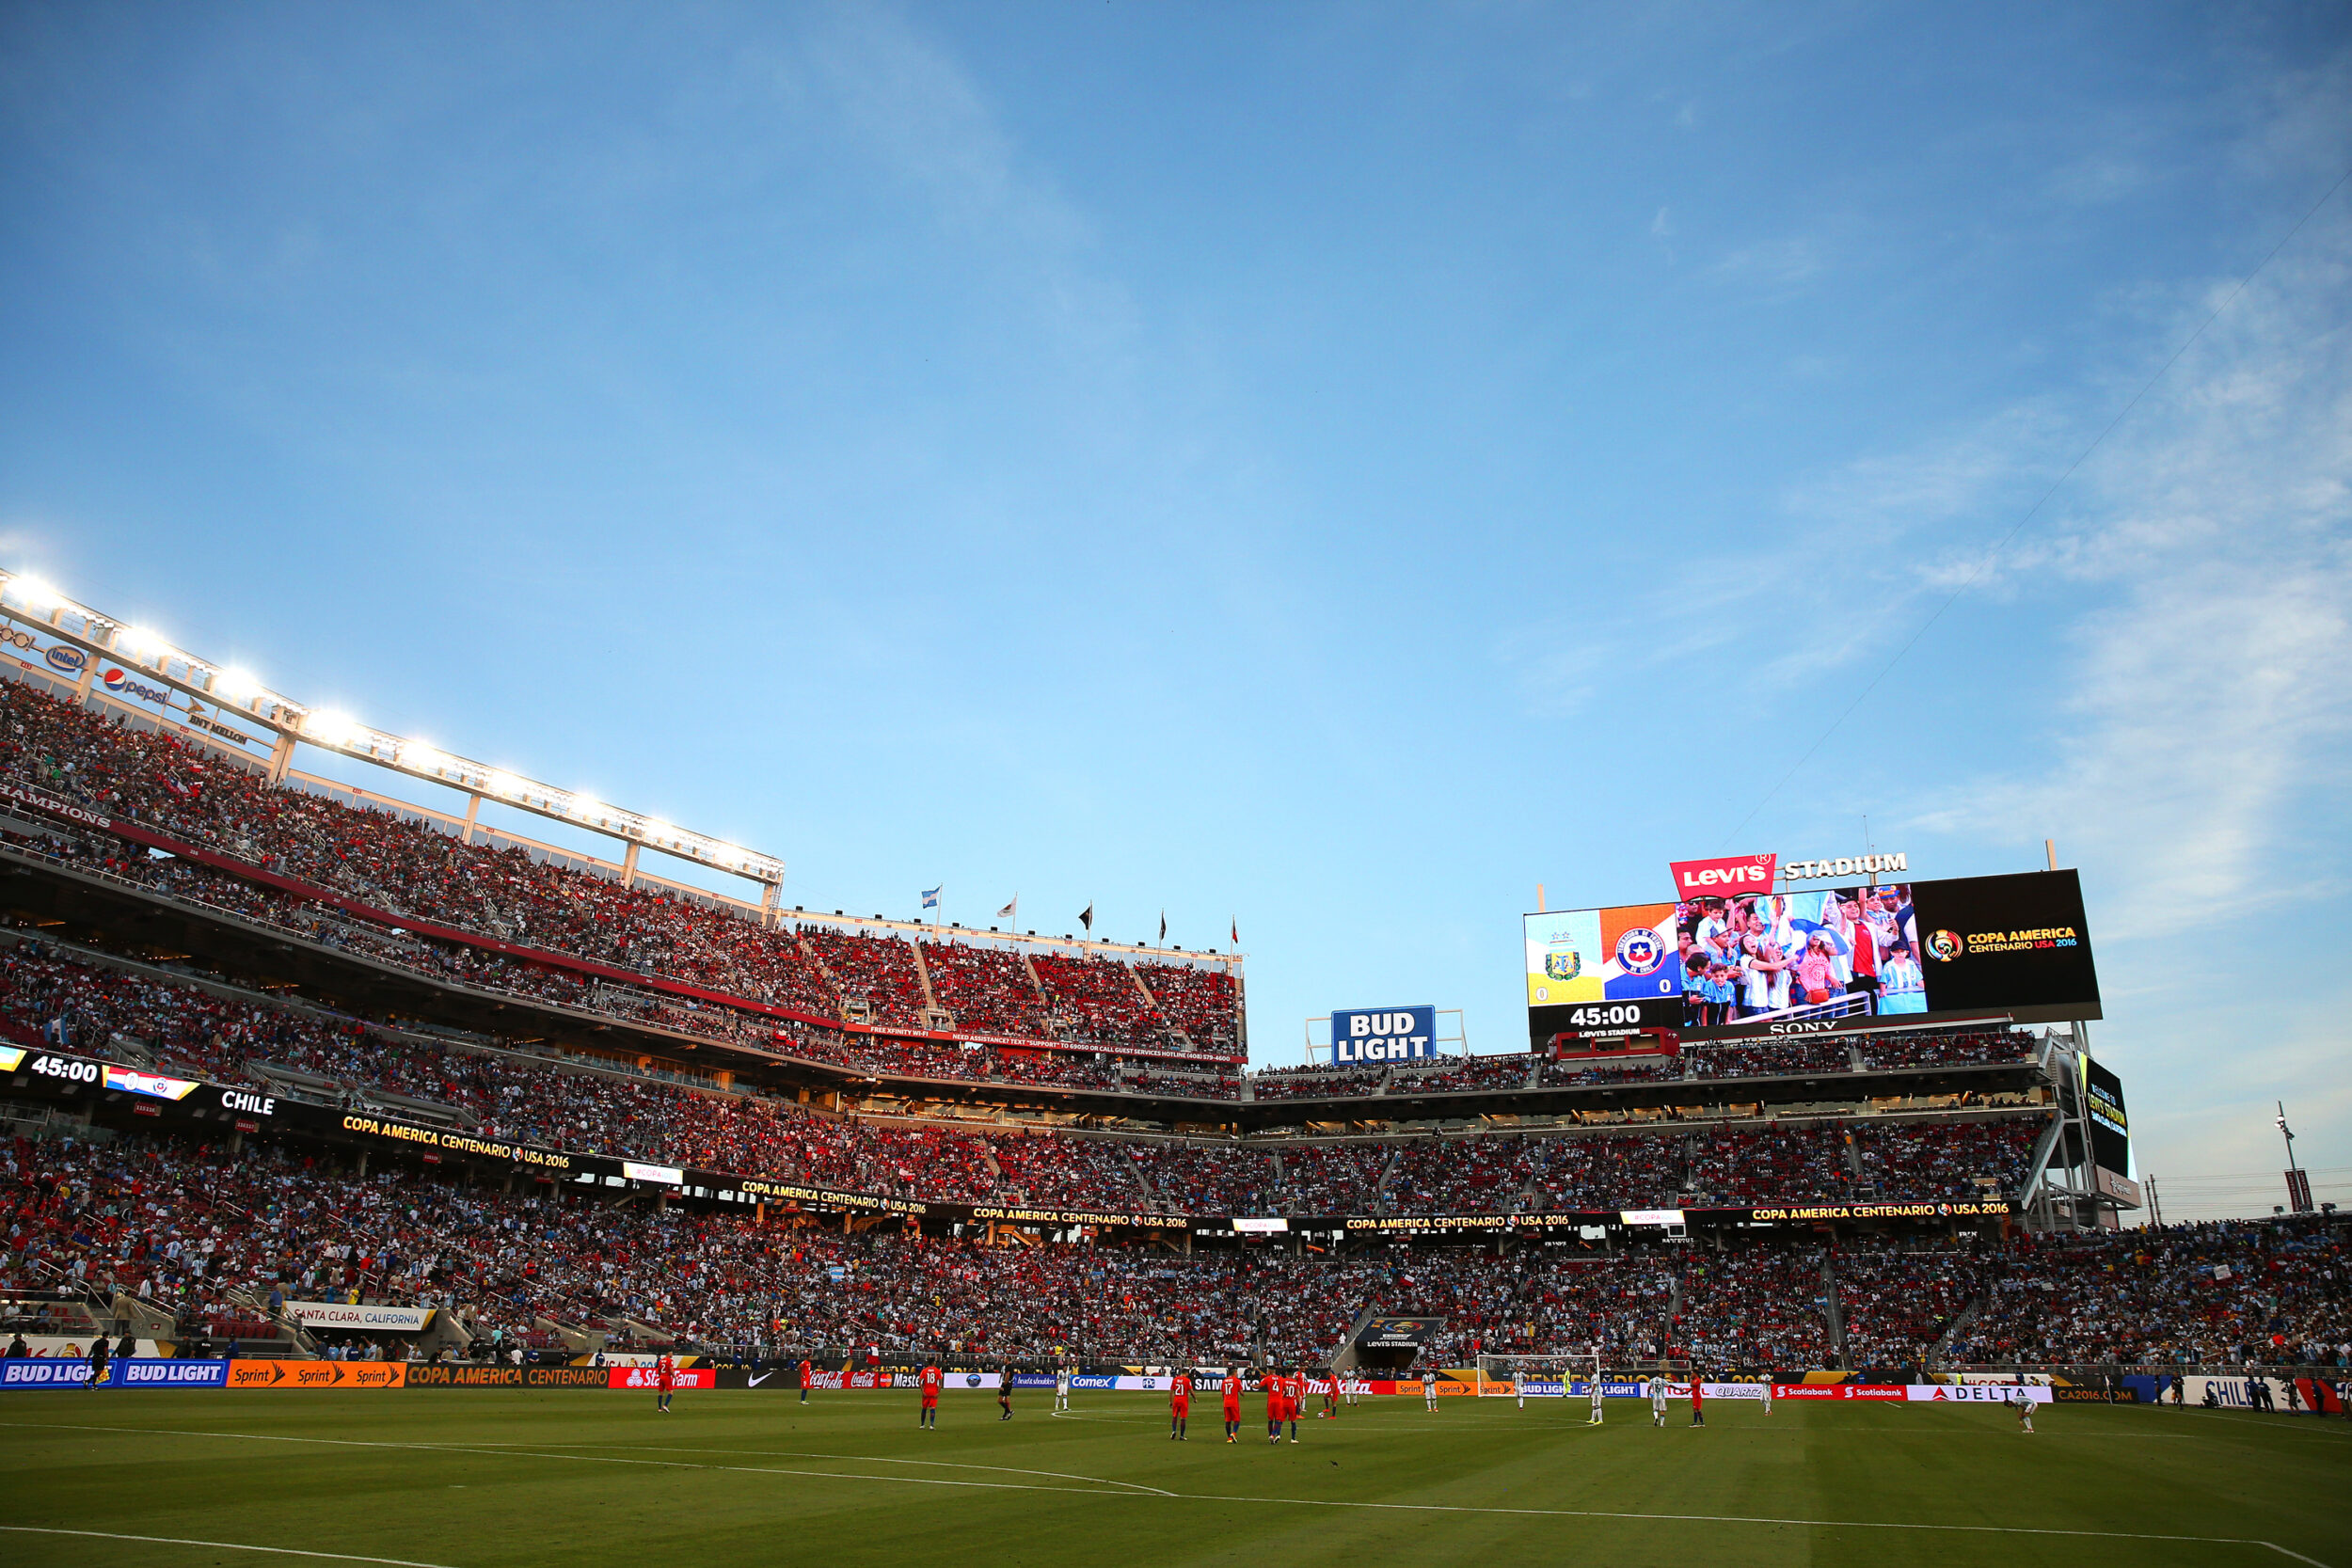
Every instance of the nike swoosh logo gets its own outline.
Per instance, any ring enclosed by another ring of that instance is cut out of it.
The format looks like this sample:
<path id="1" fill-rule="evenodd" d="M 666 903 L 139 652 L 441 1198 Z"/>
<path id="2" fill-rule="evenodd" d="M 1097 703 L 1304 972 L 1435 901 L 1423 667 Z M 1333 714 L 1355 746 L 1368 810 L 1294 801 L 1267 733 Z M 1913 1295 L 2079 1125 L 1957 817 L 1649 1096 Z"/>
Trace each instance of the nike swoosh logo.
<path id="1" fill-rule="evenodd" d="M 773 1372 L 748 1377 L 747 1386 L 753 1387 L 757 1386 L 774 1374 Z"/>

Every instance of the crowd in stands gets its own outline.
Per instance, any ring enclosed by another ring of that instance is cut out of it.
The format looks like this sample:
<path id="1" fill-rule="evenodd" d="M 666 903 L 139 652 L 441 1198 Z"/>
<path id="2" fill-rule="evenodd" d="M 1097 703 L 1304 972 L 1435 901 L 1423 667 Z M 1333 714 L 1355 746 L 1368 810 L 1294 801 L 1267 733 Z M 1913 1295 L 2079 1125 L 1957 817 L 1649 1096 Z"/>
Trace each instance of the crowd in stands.
<path id="1" fill-rule="evenodd" d="M 299 788 L 271 786 L 252 768 L 167 735 L 126 725 L 12 681 L 0 683 L 0 773 L 236 858 L 259 869 L 358 900 L 369 907 L 832 1019 L 845 998 L 862 1000 L 881 1024 L 920 1026 L 923 987 L 908 942 L 814 925 L 771 931 L 729 910 L 648 885 L 629 886 L 526 852 L 465 842 L 422 818 L 360 807 Z M 1135 1045 L 1166 1041 L 1172 1027 L 1207 1041 L 1233 1041 L 1236 990 L 1223 971 L 1168 964 L 1147 965 L 1173 1000 L 1154 1006 L 1128 967 L 1115 960 L 1056 956 L 1047 988 L 1065 1029 L 1093 1030 L 1073 1037 Z M 1016 996 L 1009 971 L 975 969 L 975 1004 L 1002 1021 Z M 138 854 L 112 855 L 125 874 L 145 871 Z"/>
<path id="2" fill-rule="evenodd" d="M 1269 1069 L 1249 1075 L 1250 1093 L 1254 1100 L 1279 1100 L 1339 1095 L 1360 1096 L 1379 1094 L 1390 1074 L 1386 1064 L 1333 1064 L 1324 1063 Z"/>
<path id="3" fill-rule="evenodd" d="M 1115 962 L 1098 961 L 1059 954 L 1039 954 L 1030 962 L 1045 993 L 1054 1028 L 1071 1037 L 1145 1047 L 1168 1043 L 1165 1021 L 1136 980 L 1134 971 Z"/>
<path id="4" fill-rule="evenodd" d="M 1680 1188 L 1684 1160 L 1680 1136 L 1665 1135 L 1602 1135 L 1538 1141 L 1535 1181 L 1548 1208 L 1593 1210 L 1669 1206 Z"/>
<path id="5" fill-rule="evenodd" d="M 1395 1094 L 1446 1092 L 1527 1087 L 1536 1062 L 1529 1053 L 1518 1053 L 1451 1059 L 1441 1066 L 1426 1069 L 1402 1067 L 1394 1073 L 1390 1092 Z"/>
<path id="6" fill-rule="evenodd" d="M 1834 1259 L 1847 1360 L 1853 1367 L 1870 1369 L 1923 1368 L 1946 1332 L 1984 1291 L 1987 1275 L 1984 1253 L 1973 1247 L 1947 1245 L 1928 1248 L 1841 1248 Z"/>
<path id="7" fill-rule="evenodd" d="M 2342 1228 L 2316 1215 L 2283 1224 L 2224 1220 L 2155 1229 L 2023 1238 L 1986 1268 L 1990 1285 L 1983 1312 L 1966 1326 L 1951 1358 L 1977 1363 L 2192 1362 L 2293 1361 L 2352 1366 L 2352 1255 Z"/>
<path id="8" fill-rule="evenodd" d="M 1693 1257 L 1680 1273 L 1677 1294 L 1678 1312 L 1671 1337 L 1677 1354 L 1689 1356 L 1694 1366 L 1753 1369 L 1829 1366 L 1830 1339 L 1827 1317 L 1820 1304 L 1825 1292 L 1820 1250 L 1804 1246 L 1769 1248 L 1757 1246 L 1708 1252 Z"/>
<path id="9" fill-rule="evenodd" d="M 1677 1057 L 1661 1056 L 1584 1062 L 1573 1057 L 1544 1062 L 1541 1069 L 1540 1087 L 1566 1087 L 1674 1081 L 1683 1078 L 1685 1069 L 1681 1061 Z"/>
<path id="10" fill-rule="evenodd" d="M 0 1027 L 19 1037 L 338 1103 L 371 1104 L 546 1147 L 949 1202 L 983 1202 L 1002 1184 L 1035 1203 L 1084 1208 L 1105 1204 L 1098 1163 L 1073 1192 L 1057 1192 L 1051 1166 L 1033 1166 L 1001 1183 L 991 1178 L 990 1136 L 961 1130 L 900 1135 L 869 1119 L 820 1117 L 783 1101 L 492 1047 L 470 1049 L 429 1036 L 202 988 L 189 980 L 85 963 L 40 942 L 0 947 Z M 1867 1124 L 1859 1136 L 1860 1184 L 1850 1176 L 1843 1126 L 1740 1128 L 1575 1137 L 1495 1134 L 1347 1143 L 1199 1144 L 1133 1141 L 1132 1169 L 1146 1185 L 1111 1181 L 1122 1200 L 1200 1213 L 1494 1212 L 1527 1205 L 1604 1209 L 1694 1203 L 1732 1204 L 1836 1201 L 1865 1188 L 1881 1199 L 1980 1197 L 1983 1178 L 2008 1192 L 2022 1179 L 2042 1121 L 2013 1117 L 1996 1121 Z M 1051 1146 L 1051 1133 L 1012 1141 L 1025 1149 Z M 984 1054 L 902 1047 L 949 1059 Z M 919 1070 L 903 1058 L 891 1070 Z"/>
<path id="11" fill-rule="evenodd" d="M 1000 948 L 927 940 L 919 944 L 936 1002 L 953 1015 L 960 1029 L 1038 1038 L 1052 1037 L 1043 997 L 1029 977 L 1020 955 Z"/>
<path id="12" fill-rule="evenodd" d="M 1831 1366 L 1828 1297 L 1835 1291 L 1852 1368 L 1916 1367 L 1955 1322 L 1963 1328 L 1947 1362 L 2352 1363 L 2352 1255 L 2333 1217 L 2094 1234 L 1822 1248 L 1811 1241 L 1710 1248 L 1642 1243 L 1621 1250 L 1397 1245 L 1324 1256 L 1272 1247 L 1183 1254 L 1108 1243 L 996 1246 L 887 1227 L 852 1237 L 805 1215 L 752 1216 L 607 1200 L 547 1181 L 515 1194 L 395 1167 L 360 1176 L 340 1162 L 259 1142 L 238 1151 L 127 1134 L 105 1141 L 18 1138 L 0 1145 L 0 1289 L 134 1294 L 195 1331 L 260 1338 L 278 1302 L 332 1298 L 448 1307 L 482 1336 L 543 1341 L 555 1326 L 710 1343 L 839 1346 L 1039 1359 L 1057 1354 L 1161 1362 L 1265 1351 L 1280 1359 L 1324 1360 L 1366 1308 L 1445 1319 L 1427 1359 L 1460 1366 L 1477 1352 L 1552 1354 L 1599 1346 L 1612 1362 L 1683 1355 L 1708 1370 Z M 1025 1180 L 1047 1166 L 1104 1184 L 1120 1180 L 1103 1144 L 1027 1147 L 1010 1164 Z M 940 1158 L 919 1130 L 899 1130 L 894 1156 L 913 1167 Z"/>
<path id="13" fill-rule="evenodd" d="M 1505 1213 L 1522 1207 L 1522 1193 L 1534 1182 L 1541 1164 L 1542 1146 L 1538 1141 L 1507 1135 L 1477 1134 L 1410 1140 L 1397 1146 L 1397 1155 L 1385 1190 L 1386 1206 L 1394 1212 L 1409 1213 Z"/>
<path id="14" fill-rule="evenodd" d="M 1847 1044 L 1839 1039 L 1812 1038 L 1790 1040 L 1739 1040 L 1691 1045 L 1682 1053 L 1686 1076 L 1692 1079 L 1734 1078 L 1851 1072 L 1854 1069 Z"/>
<path id="15" fill-rule="evenodd" d="M 2033 1057 L 2036 1048 L 2031 1036 L 2011 1030 L 1949 1034 L 1904 1033 L 1863 1036 L 1858 1046 L 1867 1066 L 1874 1069 L 1893 1069 L 2011 1062 Z"/>
<path id="16" fill-rule="evenodd" d="M 855 1012 L 862 1004 L 862 1022 L 910 1028 L 926 1027 L 922 976 L 916 972 L 914 950 L 904 941 L 849 932 L 814 925 L 800 932 L 802 944 Z"/>
<path id="17" fill-rule="evenodd" d="M 1002 1135 L 990 1140 L 990 1148 L 998 1169 L 997 1196 L 1009 1201 L 1044 1203 L 1062 1208 L 1132 1212 L 1144 1206 L 1147 1196 L 1136 1164 L 1121 1142 L 1049 1132 Z"/>
<path id="18" fill-rule="evenodd" d="M 1995 1196 L 2018 1191 L 2027 1175 L 2032 1156 L 2047 1123 L 2040 1117 L 1989 1121 L 1868 1124 L 1854 1140 L 1865 1181 L 1881 1200 L 1969 1196 L 1969 1188 L 1977 1185 Z"/>
<path id="19" fill-rule="evenodd" d="M 1239 1015 L 1238 991 L 1231 973 L 1224 969 L 1141 960 L 1133 967 L 1168 1025 L 1182 1033 L 1190 1048 L 1200 1051 L 1227 1051 L 1236 1044 L 1234 1022 Z"/>
<path id="20" fill-rule="evenodd" d="M 1385 1143 L 1296 1143 L 1280 1146 L 1273 1157 L 1279 1162 L 1279 1203 L 1287 1212 L 1302 1214 L 1370 1213 L 1379 1210 L 1381 1182 L 1396 1146 Z"/>
<path id="21" fill-rule="evenodd" d="M 1693 1135 L 1686 1190 L 1702 1204 L 1736 1205 L 1778 1202 L 1777 1195 L 1801 1191 L 1836 1199 L 1851 1196 L 1852 1181 L 1845 1157 L 1846 1133 L 1842 1129 L 1819 1127 L 1769 1127 L 1757 1129 L 1725 1129 Z"/>

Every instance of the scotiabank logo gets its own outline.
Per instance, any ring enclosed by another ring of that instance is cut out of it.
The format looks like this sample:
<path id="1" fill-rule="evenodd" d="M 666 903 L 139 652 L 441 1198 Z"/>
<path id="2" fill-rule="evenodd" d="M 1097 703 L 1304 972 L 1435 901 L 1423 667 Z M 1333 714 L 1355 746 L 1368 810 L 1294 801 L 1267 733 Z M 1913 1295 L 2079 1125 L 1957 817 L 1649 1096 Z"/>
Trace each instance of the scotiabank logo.
<path id="1" fill-rule="evenodd" d="M 1772 892 L 1777 866 L 1776 853 L 1670 863 L 1678 900 L 1708 895 Z"/>

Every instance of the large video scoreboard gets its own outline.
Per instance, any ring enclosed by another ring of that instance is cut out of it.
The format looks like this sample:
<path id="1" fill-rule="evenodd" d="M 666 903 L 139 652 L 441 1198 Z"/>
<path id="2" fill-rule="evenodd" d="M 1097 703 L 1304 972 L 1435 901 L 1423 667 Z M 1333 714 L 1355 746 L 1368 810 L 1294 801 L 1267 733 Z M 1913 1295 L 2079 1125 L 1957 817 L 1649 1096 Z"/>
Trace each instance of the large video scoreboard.
<path id="1" fill-rule="evenodd" d="M 1847 1028 L 1894 1018 L 1921 1022 L 1994 1012 L 2027 1022 L 2097 1019 L 2103 1016 L 2078 878 L 2070 870 L 1901 883 L 1692 896 L 1681 901 L 1528 914 L 1523 923 L 1530 1046 L 1546 1051 L 1555 1038 L 1635 1029 L 1671 1029 L 1689 1040 Z"/>

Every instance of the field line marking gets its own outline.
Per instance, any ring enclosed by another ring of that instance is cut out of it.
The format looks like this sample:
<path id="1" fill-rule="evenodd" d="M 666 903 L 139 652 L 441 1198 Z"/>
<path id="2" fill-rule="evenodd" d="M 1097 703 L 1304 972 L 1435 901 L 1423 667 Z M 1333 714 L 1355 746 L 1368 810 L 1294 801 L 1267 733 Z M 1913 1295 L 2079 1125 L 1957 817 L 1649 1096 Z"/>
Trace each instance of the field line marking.
<path id="1" fill-rule="evenodd" d="M 2314 1568 L 2328 1568 L 2327 1564 L 2322 1563 L 2316 1560 L 2270 1542 L 2259 1543 L 2280 1554 L 2311 1565 Z"/>
<path id="2" fill-rule="evenodd" d="M 153 1544 L 180 1544 L 213 1549 L 225 1549 L 391 1565 L 395 1568 L 443 1568 L 443 1566 L 379 1557 L 252 1544 L 151 1536 L 116 1532 L 9 1525 L 0 1525 L 0 1531 L 81 1537 Z"/>
<path id="3" fill-rule="evenodd" d="M 2265 1540 L 2033 1527 L 1943 1524 L 1907 1521 L 1862 1521 L 1417 1503 L 1162 1492 L 1157 1496 L 1180 1501 L 1223 1501 L 1264 1505 L 1683 1523 L 1725 1523 L 1809 1528 L 2018 1534 L 2085 1539 L 2133 1540 L 2207 1544 L 2239 1544 L 2265 1548 L 2319 1568 L 2331 1566 Z M 527 1457 L 800 1478 L 1132 1497 L 1138 1494 L 1102 1487 L 1047 1487 L 1025 1483 L 799 1470 L 782 1467 L 709 1465 L 500 1447 L 400 1443 L 179 1429 L 128 1428 L 73 1423 L 0 1422 L 0 1426 L 193 1436 L 404 1450 Z M 439 1565 L 404 1564 L 401 1568 L 436 1568 Z M 389 1562 L 396 1560 L 355 1559 Z"/>

